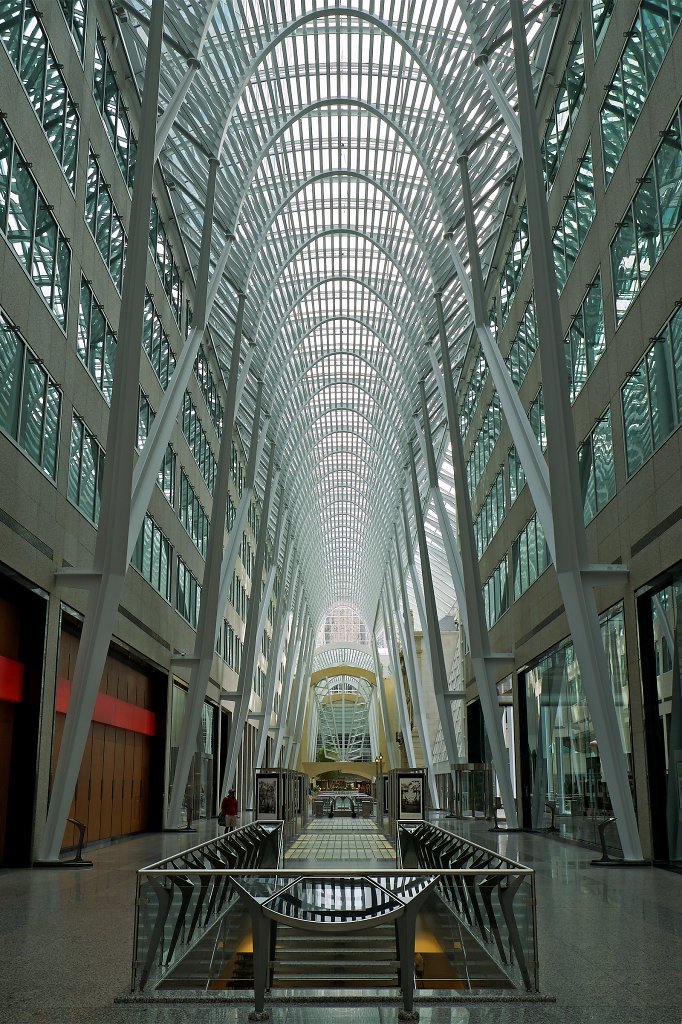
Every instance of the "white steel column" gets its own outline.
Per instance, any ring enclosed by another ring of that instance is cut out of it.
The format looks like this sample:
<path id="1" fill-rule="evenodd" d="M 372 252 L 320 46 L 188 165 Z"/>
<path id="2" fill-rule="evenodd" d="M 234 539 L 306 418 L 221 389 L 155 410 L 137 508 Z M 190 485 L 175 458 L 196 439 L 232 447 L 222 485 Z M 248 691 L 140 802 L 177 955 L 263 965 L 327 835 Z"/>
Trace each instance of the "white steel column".
<path id="1" fill-rule="evenodd" d="M 395 700 L 398 708 L 399 718 L 409 767 L 416 767 L 414 750 L 400 661 L 399 652 L 390 611 L 390 598 L 387 578 L 385 578 L 381 599 L 385 632 L 389 649 L 389 657 L 392 663 Z M 395 767 L 401 767 L 396 763 Z"/>
<path id="2" fill-rule="evenodd" d="M 267 421 L 259 436 L 262 401 L 262 381 L 257 383 L 257 391 L 250 447 L 242 493 L 222 559 L 218 607 L 221 613 L 227 603 L 231 580 L 242 540 L 242 536 L 254 490 L 256 471 L 260 464 L 267 435 Z"/>
<path id="3" fill-rule="evenodd" d="M 231 733 L 229 739 L 221 794 L 223 798 L 233 784 L 251 695 L 257 640 L 260 598 L 272 492 L 275 451 L 275 444 L 271 443 L 264 494 L 260 529 L 257 543 L 244 645 L 240 667 L 238 686 L 238 700 L 235 704 Z"/>
<path id="4" fill-rule="evenodd" d="M 461 556 L 448 511 L 445 505 L 439 485 L 438 473 L 433 448 L 430 422 L 427 408 L 424 382 L 420 381 L 420 395 L 423 420 L 424 444 L 423 448 L 427 465 L 429 485 L 429 493 L 433 501 L 457 599 L 461 623 L 468 641 L 469 641 L 469 631 Z M 430 351 L 433 359 L 434 375 L 442 385 L 442 375 L 434 354 Z M 422 430 L 418 418 L 415 417 L 417 429 Z M 446 406 L 445 392 L 443 384 L 443 401 Z"/>
<path id="5" fill-rule="evenodd" d="M 291 521 L 289 519 L 287 538 L 284 555 L 281 579 L 281 588 L 276 610 L 265 685 L 265 701 L 264 716 L 259 726 L 255 751 L 255 768 L 262 768 L 269 728 L 271 723 L 279 669 L 286 637 L 286 622 L 293 597 L 293 587 L 290 593 L 286 593 L 286 582 L 294 549 L 292 540 L 293 530 Z"/>
<path id="6" fill-rule="evenodd" d="M 291 628 L 285 666 L 285 673 L 280 700 L 279 718 L 273 748 L 273 766 L 277 767 L 283 744 L 285 723 L 289 722 L 291 692 L 295 666 L 298 658 L 303 634 L 304 621 L 307 614 L 307 610 L 303 592 L 302 582 L 299 582 Z"/>
<path id="7" fill-rule="evenodd" d="M 449 361 L 447 340 L 440 293 L 435 298 L 439 329 L 439 333 L 454 476 L 458 529 L 460 543 L 471 656 L 476 678 L 481 706 L 508 827 L 516 829 L 518 821 L 509 772 L 508 757 L 505 744 L 497 689 L 492 667 L 495 662 L 509 662 L 509 656 L 495 657 L 491 652 L 484 606 L 463 451 L 451 370 Z"/>
<path id="8" fill-rule="evenodd" d="M 390 721 L 382 668 L 374 631 L 372 631 L 371 636 L 372 651 L 375 668 L 375 673 L 379 698 L 379 704 L 388 754 L 390 761 L 390 768 L 399 767 L 395 743 Z M 386 636 L 387 648 L 390 640 Z"/>
<path id="9" fill-rule="evenodd" d="M 222 562 L 231 461 L 231 454 L 245 295 L 240 294 L 227 391 L 227 398 L 222 430 L 206 552 L 199 617 L 188 683 L 188 691 L 168 812 L 167 824 L 171 827 L 179 827 L 180 816 L 213 659 L 216 637 L 218 633 L 224 606 L 219 606 L 220 571 Z"/>
<path id="10" fill-rule="evenodd" d="M 298 760 L 303 729 L 310 690 L 310 677 L 315 645 L 315 639 L 314 630 L 311 623 L 309 629 L 306 656 L 303 665 L 302 683 L 297 716 L 294 740 L 289 767 L 294 771 Z"/>
<path id="11" fill-rule="evenodd" d="M 310 634 L 312 628 L 307 618 L 303 633 L 298 661 L 296 668 L 296 674 L 289 716 L 288 733 L 282 763 L 283 768 L 289 768 L 292 752 L 298 727 L 298 717 L 303 696 L 306 661 L 307 661 Z"/>
<path id="12" fill-rule="evenodd" d="M 405 577 L 402 565 L 400 547 L 397 527 L 394 526 L 394 534 L 396 566 L 403 608 L 404 630 L 404 639 L 409 657 L 408 678 L 422 752 L 422 760 L 428 771 L 428 783 L 431 796 L 432 806 L 436 807 L 438 802 L 432 754 L 432 746 L 422 700 L 421 676 L 418 670 L 413 623 L 411 617 Z M 428 648 L 429 639 L 423 627 L 421 599 L 417 581 L 408 533 L 406 533 L 406 549 L 408 561 L 414 574 L 415 590 L 415 598 L 426 644 Z M 401 496 L 405 493 L 401 487 Z"/>
<path id="13" fill-rule="evenodd" d="M 57 862 L 68 815 L 80 768 L 130 557 L 128 550 L 128 528 L 134 453 L 137 431 L 138 390 L 142 341 L 149 226 L 154 165 L 154 150 L 163 32 L 165 0 L 153 0 L 150 24 L 134 188 L 124 274 L 118 341 L 108 432 L 102 495 L 93 570 L 71 573 L 71 585 L 86 586 L 89 592 L 62 741 L 40 851 L 40 860 Z"/>
<path id="14" fill-rule="evenodd" d="M 548 460 L 554 524 L 555 566 L 599 748 L 600 758 L 615 816 L 625 860 L 641 860 L 642 852 L 611 685 L 609 667 L 604 648 L 593 588 L 603 581 L 603 568 L 594 573 L 589 563 L 579 482 L 573 419 L 570 405 L 548 211 L 540 158 L 538 130 L 521 0 L 510 0 L 514 54 L 527 202 L 530 244 L 533 264 L 535 300 L 548 441 Z"/>
<path id="15" fill-rule="evenodd" d="M 424 524 L 413 449 L 409 442 L 410 465 L 412 482 L 413 502 L 422 573 L 426 621 L 423 625 L 424 632 L 430 632 L 429 657 L 436 701 L 440 717 L 449 765 L 452 773 L 452 766 L 462 760 L 456 738 L 441 636 Z M 405 520 L 408 512 L 404 507 Z"/>

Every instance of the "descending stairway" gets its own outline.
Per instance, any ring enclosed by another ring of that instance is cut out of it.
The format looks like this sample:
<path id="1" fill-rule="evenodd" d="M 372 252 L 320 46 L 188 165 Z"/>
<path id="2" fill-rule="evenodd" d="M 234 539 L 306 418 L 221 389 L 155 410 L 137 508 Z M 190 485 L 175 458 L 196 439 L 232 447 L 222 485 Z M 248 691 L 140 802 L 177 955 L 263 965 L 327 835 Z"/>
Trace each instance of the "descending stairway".
<path id="1" fill-rule="evenodd" d="M 394 924 L 386 924 L 365 932 L 357 932 L 323 937 L 278 924 L 275 957 L 273 963 L 272 988 L 398 988 L 398 968 Z"/>

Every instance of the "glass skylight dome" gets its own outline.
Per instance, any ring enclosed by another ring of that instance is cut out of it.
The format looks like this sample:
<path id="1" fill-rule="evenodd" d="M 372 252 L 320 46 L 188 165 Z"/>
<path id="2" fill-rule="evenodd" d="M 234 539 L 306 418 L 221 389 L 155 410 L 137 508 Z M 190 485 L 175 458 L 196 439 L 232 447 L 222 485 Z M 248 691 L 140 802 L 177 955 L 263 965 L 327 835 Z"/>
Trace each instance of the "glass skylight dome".
<path id="1" fill-rule="evenodd" d="M 425 484 L 418 385 L 423 379 L 447 508 L 454 514 L 452 466 L 445 437 L 445 410 L 428 347 L 438 335 L 434 292 L 442 292 L 451 366 L 456 376 L 470 338 L 470 318 L 445 237 L 449 232 L 463 257 L 467 251 L 457 158 L 467 155 L 484 276 L 490 267 L 495 239 L 505 213 L 518 155 L 481 72 L 483 59 L 509 102 L 516 102 L 508 0 L 364 0 L 351 4 L 302 0 L 167 0 L 159 105 L 166 110 L 180 89 L 189 86 L 160 158 L 190 263 L 196 274 L 210 157 L 219 159 L 211 265 L 215 266 L 228 239 L 234 239 L 208 327 L 223 367 L 229 367 L 238 293 L 245 292 L 244 327 L 251 370 L 237 416 L 238 428 L 248 450 L 258 379 L 269 416 L 268 434 L 281 470 L 281 498 L 288 506 L 309 614 L 317 629 L 338 604 L 350 606 L 372 631 L 388 557 L 401 514 L 400 487 L 407 487 L 408 442 L 415 443 L 420 484 Z M 151 0 L 128 0 L 115 5 L 138 84 L 142 85 Z M 539 79 L 556 22 L 547 0 L 525 2 L 531 59 Z M 436 518 L 428 512 L 426 523 L 439 615 L 453 607 L 454 594 Z"/>

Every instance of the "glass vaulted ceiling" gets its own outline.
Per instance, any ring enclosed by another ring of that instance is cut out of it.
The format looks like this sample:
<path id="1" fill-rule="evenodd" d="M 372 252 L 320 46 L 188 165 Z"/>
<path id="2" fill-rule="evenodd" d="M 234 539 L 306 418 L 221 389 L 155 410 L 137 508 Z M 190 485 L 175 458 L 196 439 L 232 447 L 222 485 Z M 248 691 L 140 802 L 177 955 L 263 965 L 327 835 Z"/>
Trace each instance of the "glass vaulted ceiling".
<path id="1" fill-rule="evenodd" d="M 305 0 L 167 0 L 160 105 L 166 109 L 197 59 L 199 64 L 160 159 L 192 269 L 196 272 L 210 157 L 220 158 L 212 255 L 214 266 L 228 236 L 235 236 L 209 329 L 223 366 L 229 367 L 238 291 L 246 294 L 244 330 L 252 352 L 251 370 L 238 415 L 238 428 L 248 450 L 257 379 L 263 380 L 269 439 L 281 470 L 279 500 L 287 502 L 309 610 L 316 627 L 338 603 L 351 605 L 371 628 L 400 510 L 400 486 L 410 486 L 405 472 L 409 440 L 418 441 L 419 381 L 424 380 L 445 498 L 454 516 L 452 466 L 444 435 L 445 411 L 427 346 L 438 338 L 434 291 L 442 291 L 451 362 L 455 376 L 470 338 L 470 319 L 443 234 L 451 231 L 461 254 L 467 254 L 457 157 L 468 154 L 483 269 L 487 274 L 518 159 L 476 59 L 485 51 L 490 69 L 512 105 L 515 95 L 508 0 L 364 0 L 351 4 Z M 134 75 L 142 85 L 151 0 L 115 3 Z M 538 80 L 556 22 L 547 0 L 525 2 L 530 51 Z M 435 514 L 428 513 L 426 525 L 440 614 L 452 607 L 454 597 Z M 416 444 L 420 484 L 425 495 L 426 474 L 421 448 Z"/>

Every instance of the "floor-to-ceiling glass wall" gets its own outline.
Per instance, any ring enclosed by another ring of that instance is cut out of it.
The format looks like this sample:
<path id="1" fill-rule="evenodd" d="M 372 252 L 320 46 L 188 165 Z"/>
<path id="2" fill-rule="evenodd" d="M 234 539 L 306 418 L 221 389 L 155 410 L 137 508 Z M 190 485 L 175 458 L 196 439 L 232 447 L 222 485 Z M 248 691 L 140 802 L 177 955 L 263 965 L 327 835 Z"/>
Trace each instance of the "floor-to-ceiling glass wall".
<path id="1" fill-rule="evenodd" d="M 612 815 L 611 802 L 602 773 L 598 745 L 572 641 L 567 639 L 536 662 L 525 672 L 522 689 L 525 698 L 528 744 L 527 771 L 529 775 L 529 814 L 531 827 L 538 829 L 553 827 L 566 836 L 598 844 L 598 825 Z M 633 781 L 629 694 L 623 609 L 620 603 L 601 617 L 602 636 L 610 668 L 611 687 L 618 718 L 621 740 L 627 761 L 631 790 Z M 618 851 L 620 845 L 614 826 L 606 829 L 607 845 Z"/>
<path id="2" fill-rule="evenodd" d="M 202 710 L 201 720 L 197 733 L 189 775 L 186 786 L 181 823 L 185 824 L 199 818 L 210 817 L 214 812 L 214 761 L 216 738 L 216 706 L 205 700 Z M 182 725 L 187 695 L 186 689 L 175 681 L 172 688 L 170 760 L 169 783 L 172 785 L 179 748 Z"/>

